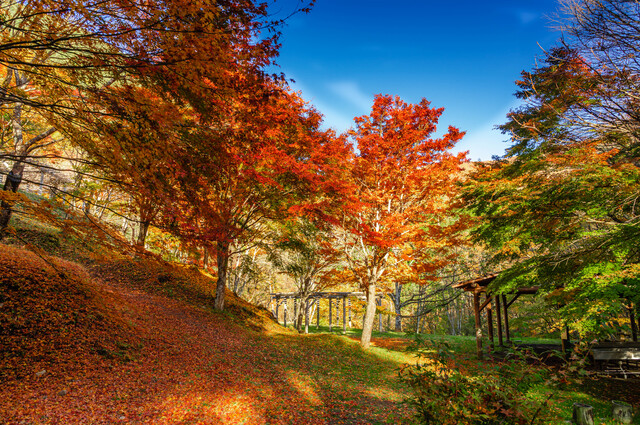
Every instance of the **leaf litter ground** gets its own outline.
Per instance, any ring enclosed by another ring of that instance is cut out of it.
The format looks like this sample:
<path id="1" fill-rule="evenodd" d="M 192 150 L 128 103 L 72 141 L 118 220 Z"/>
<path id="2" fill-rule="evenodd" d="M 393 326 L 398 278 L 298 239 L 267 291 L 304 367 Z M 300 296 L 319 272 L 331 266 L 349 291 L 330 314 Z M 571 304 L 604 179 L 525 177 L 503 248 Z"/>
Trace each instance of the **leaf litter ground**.
<path id="1" fill-rule="evenodd" d="M 405 393 L 396 380 L 396 368 L 408 358 L 399 353 L 377 348 L 365 353 L 349 338 L 325 335 L 299 336 L 278 326 L 268 318 L 268 312 L 245 303 L 229 294 L 229 312 L 217 313 L 208 308 L 211 296 L 197 289 L 212 283 L 194 270 L 178 268 L 153 260 L 137 260 L 124 257 L 118 260 L 101 260 L 84 266 L 2 244 L 0 251 L 0 281 L 3 291 L 0 301 L 1 346 L 0 369 L 0 423 L 65 424 L 341 424 L 370 424 L 401 423 L 412 414 L 400 402 Z"/>

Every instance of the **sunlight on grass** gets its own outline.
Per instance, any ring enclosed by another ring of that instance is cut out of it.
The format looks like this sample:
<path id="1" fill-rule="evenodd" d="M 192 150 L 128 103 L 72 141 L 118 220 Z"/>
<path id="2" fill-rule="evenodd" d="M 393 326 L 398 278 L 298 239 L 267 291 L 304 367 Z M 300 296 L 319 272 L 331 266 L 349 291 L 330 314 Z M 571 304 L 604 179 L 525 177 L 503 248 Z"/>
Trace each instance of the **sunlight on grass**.
<path id="1" fill-rule="evenodd" d="M 403 399 L 403 395 L 398 393 L 397 391 L 393 391 L 386 387 L 371 387 L 366 389 L 366 392 L 369 396 L 377 398 L 394 402 L 401 402 Z"/>
<path id="2" fill-rule="evenodd" d="M 291 370 L 287 372 L 287 381 L 291 386 L 294 389 L 300 394 L 304 396 L 305 400 L 313 406 L 319 406 L 323 404 L 321 399 L 316 390 L 314 380 L 310 377 L 302 374 L 296 371 Z"/>

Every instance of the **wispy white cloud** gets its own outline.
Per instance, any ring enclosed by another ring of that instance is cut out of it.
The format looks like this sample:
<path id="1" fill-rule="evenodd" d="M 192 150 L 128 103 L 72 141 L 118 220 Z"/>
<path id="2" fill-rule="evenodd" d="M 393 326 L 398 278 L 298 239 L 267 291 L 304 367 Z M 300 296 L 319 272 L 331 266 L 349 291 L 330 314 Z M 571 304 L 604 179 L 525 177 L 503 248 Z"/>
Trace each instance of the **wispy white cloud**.
<path id="1" fill-rule="evenodd" d="M 329 91 L 356 107 L 364 112 L 370 110 L 373 102 L 373 96 L 368 94 L 364 93 L 357 83 L 352 81 L 338 81 L 336 82 L 332 82 L 327 84 Z"/>
<path id="2" fill-rule="evenodd" d="M 522 25 L 526 25 L 536 20 L 541 17 L 540 13 L 535 12 L 528 10 L 521 9 L 517 9 L 516 11 L 515 9 L 515 14 L 518 20 Z"/>
<path id="3" fill-rule="evenodd" d="M 483 124 L 475 128 L 468 130 L 461 142 L 457 145 L 455 151 L 459 152 L 469 150 L 468 156 L 470 160 L 489 160 L 494 155 L 503 156 L 505 149 L 510 145 L 504 142 L 509 138 L 494 127 L 506 123 L 506 116 L 509 111 L 520 105 L 520 101 L 516 100 L 503 109 L 502 111 Z"/>
<path id="4" fill-rule="evenodd" d="M 324 118 L 323 123 L 323 127 L 328 128 L 334 129 L 337 133 L 341 133 L 352 127 L 353 123 L 353 119 L 342 111 L 336 109 L 328 106 L 320 102 L 316 102 L 315 105 L 318 110 L 323 114 Z"/>
<path id="5" fill-rule="evenodd" d="M 337 133 L 342 133 L 351 127 L 353 123 L 352 118 L 349 114 L 342 110 L 330 105 L 337 104 L 334 102 L 323 102 L 322 99 L 317 96 L 315 92 L 294 77 L 295 83 L 292 83 L 292 87 L 303 94 L 303 98 L 317 109 L 323 116 L 323 127 L 328 129 L 330 128 L 334 129 Z"/>

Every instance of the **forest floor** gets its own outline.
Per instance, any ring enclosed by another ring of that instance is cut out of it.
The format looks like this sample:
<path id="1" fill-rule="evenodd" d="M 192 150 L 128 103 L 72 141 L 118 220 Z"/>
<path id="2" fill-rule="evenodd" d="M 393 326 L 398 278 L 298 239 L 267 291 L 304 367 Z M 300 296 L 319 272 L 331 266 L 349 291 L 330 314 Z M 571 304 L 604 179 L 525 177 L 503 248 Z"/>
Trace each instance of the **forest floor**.
<path id="1" fill-rule="evenodd" d="M 170 264 L 153 257 L 107 249 L 54 232 L 22 227 L 19 237 L 0 247 L 0 425 L 27 424 L 388 424 L 412 423 L 413 410 L 400 402 L 410 394 L 397 377 L 401 365 L 415 362 L 413 355 L 405 351 L 410 341 L 403 334 L 374 335 L 373 347 L 365 351 L 359 347 L 356 331 L 344 336 L 321 333 L 302 335 L 276 324 L 267 310 L 249 304 L 228 292 L 225 312 L 213 311 L 213 280 L 194 268 Z M 552 402 L 560 424 L 570 420 L 572 402 L 593 404 L 600 423 L 609 423 L 610 400 L 620 400 L 640 406 L 640 380 L 587 377 L 580 383 L 557 393 Z M 462 353 L 473 353 L 475 342 L 469 337 L 444 337 Z M 541 398 L 549 389 L 541 388 Z"/>
<path id="2" fill-rule="evenodd" d="M 84 252 L 82 264 L 12 246 L 0 245 L 0 371 L 0 424 L 401 424 L 412 412 L 400 403 L 406 394 L 397 378 L 397 367 L 410 360 L 410 355 L 378 347 L 365 351 L 347 337 L 322 335 L 301 336 L 276 324 L 267 312 L 228 294 L 226 312 L 212 311 L 213 281 L 193 268 L 180 267 L 149 258 L 91 256 Z M 40 246 L 53 245 L 57 251 L 64 251 L 60 241 L 45 235 L 35 235 Z"/>

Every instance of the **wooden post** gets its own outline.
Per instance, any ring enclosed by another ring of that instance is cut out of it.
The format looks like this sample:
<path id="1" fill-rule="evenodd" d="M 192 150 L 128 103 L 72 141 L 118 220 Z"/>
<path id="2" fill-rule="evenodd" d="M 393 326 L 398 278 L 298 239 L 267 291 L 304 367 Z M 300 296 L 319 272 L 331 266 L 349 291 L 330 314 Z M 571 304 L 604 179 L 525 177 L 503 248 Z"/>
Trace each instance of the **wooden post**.
<path id="1" fill-rule="evenodd" d="M 320 298 L 317 298 L 316 301 L 317 305 L 316 310 L 316 319 L 317 323 L 316 324 L 317 330 L 319 330 L 320 324 Z"/>
<path id="2" fill-rule="evenodd" d="M 308 297 L 305 302 L 305 334 L 308 334 L 309 332 L 309 302 Z"/>
<path id="3" fill-rule="evenodd" d="M 570 341 L 569 329 L 568 326 L 565 326 L 561 333 L 561 341 L 562 349 L 563 353 L 568 353 L 569 349 Z"/>
<path id="4" fill-rule="evenodd" d="M 474 309 L 475 319 L 476 341 L 477 353 L 478 359 L 483 359 L 482 344 L 482 333 L 480 311 L 480 293 L 474 290 Z"/>
<path id="5" fill-rule="evenodd" d="M 349 322 L 348 324 L 349 328 L 352 328 L 352 320 L 351 303 L 351 298 L 348 298 L 348 318 Z"/>
<path id="6" fill-rule="evenodd" d="M 497 326 L 498 336 L 499 346 L 503 346 L 502 321 L 501 305 L 499 296 L 496 296 L 494 299 L 496 311 Z"/>
<path id="7" fill-rule="evenodd" d="M 343 301 L 342 305 L 343 309 L 342 313 L 343 319 L 343 332 L 346 333 L 346 296 L 347 295 L 343 296 Z"/>
<path id="8" fill-rule="evenodd" d="M 573 423 L 580 425 L 594 425 L 593 407 L 592 406 L 580 403 L 573 403 Z"/>
<path id="9" fill-rule="evenodd" d="M 294 313 L 293 311 L 294 316 L 292 321 L 293 323 L 294 328 L 300 329 L 299 328 L 301 325 L 301 323 L 297 323 L 299 318 L 298 304 L 298 300 L 297 296 L 294 296 Z M 300 308 L 302 307 L 301 305 Z"/>
<path id="10" fill-rule="evenodd" d="M 490 345 L 491 350 L 495 349 L 494 348 L 494 334 L 493 321 L 492 306 L 490 302 L 486 307 L 487 309 L 488 332 L 489 335 Z M 485 295 L 488 301 L 490 298 L 488 294 Z"/>
<path id="11" fill-rule="evenodd" d="M 628 310 L 630 319 L 631 328 L 632 336 L 632 341 L 637 343 L 638 339 L 638 330 L 635 316 L 634 307 L 636 307 L 632 305 Z"/>
<path id="12" fill-rule="evenodd" d="M 333 299 L 329 298 L 329 331 L 332 332 L 332 300 Z"/>
<path id="13" fill-rule="evenodd" d="M 279 323 L 279 310 L 280 302 L 279 298 L 276 298 L 275 316 L 276 318 L 277 323 Z"/>
<path id="14" fill-rule="evenodd" d="M 506 341 L 509 346 L 511 342 L 510 338 L 510 334 L 508 316 L 508 306 L 507 302 L 506 295 L 502 295 L 503 308 L 504 318 L 506 340 Z"/>

